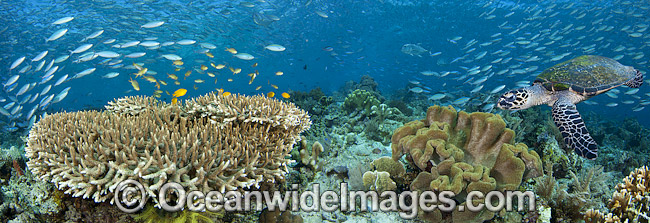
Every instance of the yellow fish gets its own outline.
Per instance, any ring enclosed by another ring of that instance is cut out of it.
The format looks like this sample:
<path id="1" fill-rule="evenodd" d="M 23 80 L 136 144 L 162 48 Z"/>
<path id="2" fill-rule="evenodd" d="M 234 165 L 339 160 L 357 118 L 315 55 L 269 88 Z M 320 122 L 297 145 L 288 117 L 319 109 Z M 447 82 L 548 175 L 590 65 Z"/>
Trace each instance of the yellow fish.
<path id="1" fill-rule="evenodd" d="M 140 89 L 140 87 L 137 81 L 132 79 L 129 80 L 129 81 L 134 89 L 137 91 L 141 90 Z"/>
<path id="2" fill-rule="evenodd" d="M 176 80 L 179 78 L 174 74 L 168 74 L 170 73 L 167 74 L 170 79 Z"/>
<path id="3" fill-rule="evenodd" d="M 231 78 L 230 78 L 226 81 L 231 82 L 234 80 Z"/>
<path id="4" fill-rule="evenodd" d="M 258 65 L 257 61 L 256 63 L 253 64 L 252 67 L 257 67 Z"/>
<path id="5" fill-rule="evenodd" d="M 171 95 L 174 97 L 179 97 L 184 96 L 187 92 L 187 90 L 183 88 L 181 88 L 177 90 Z"/>
<path id="6" fill-rule="evenodd" d="M 143 75 L 144 74 L 148 71 L 148 68 L 144 68 L 140 69 L 137 73 L 135 73 L 136 78 Z"/>
<path id="7" fill-rule="evenodd" d="M 271 84 L 271 85 L 273 88 L 278 89 L 278 86 L 277 85 Z"/>
<path id="8" fill-rule="evenodd" d="M 267 95 L 267 97 L 271 98 L 274 97 L 275 93 L 273 92 L 268 92 Z"/>
<path id="9" fill-rule="evenodd" d="M 173 70 L 178 71 L 182 70 L 180 69 L 182 68 L 176 68 Z"/>
<path id="10" fill-rule="evenodd" d="M 166 95 L 170 95 L 171 94 L 167 91 L 165 91 Z"/>
<path id="11" fill-rule="evenodd" d="M 243 70 L 241 68 L 237 68 L 233 70 L 233 74 L 238 74 Z"/>
<path id="12" fill-rule="evenodd" d="M 229 92 L 225 92 L 221 95 L 225 96 L 229 96 L 232 94 Z"/>
<path id="13" fill-rule="evenodd" d="M 257 86 L 255 90 L 260 90 L 262 86 Z"/>
<path id="14" fill-rule="evenodd" d="M 202 65 L 201 64 L 200 69 L 204 71 L 208 69 L 208 67 L 204 65 Z"/>
<path id="15" fill-rule="evenodd" d="M 217 69 L 223 69 L 225 66 L 226 65 L 220 64 L 219 64 L 214 67 Z"/>
<path id="16" fill-rule="evenodd" d="M 213 58 L 214 58 L 214 55 L 212 53 L 208 52 L 205 53 L 208 57 Z"/>
<path id="17" fill-rule="evenodd" d="M 284 92 L 281 94 L 283 98 L 288 98 L 286 99 L 290 98 L 290 95 L 288 93 Z"/>
<path id="18" fill-rule="evenodd" d="M 150 76 L 143 76 L 144 79 L 152 83 L 156 83 L 156 79 L 154 77 Z"/>
<path id="19" fill-rule="evenodd" d="M 210 77 L 215 77 L 215 74 L 210 72 L 207 72 L 207 75 Z"/>
<path id="20" fill-rule="evenodd" d="M 155 90 L 154 93 L 158 94 L 162 94 L 164 92 L 161 90 Z"/>
<path id="21" fill-rule="evenodd" d="M 232 54 L 237 54 L 237 50 L 233 48 L 226 48 L 225 52 L 226 51 L 227 51 L 231 53 Z"/>
<path id="22" fill-rule="evenodd" d="M 284 75 L 283 74 L 283 72 L 282 71 L 278 71 L 274 74 L 278 76 Z"/>
<path id="23" fill-rule="evenodd" d="M 224 89 L 222 88 L 218 88 L 220 89 L 216 89 L 218 93 L 218 94 L 222 94 L 224 91 Z"/>
<path id="24" fill-rule="evenodd" d="M 180 60 L 177 60 L 172 63 L 175 65 L 180 66 L 184 64 L 184 62 Z"/>
<path id="25" fill-rule="evenodd" d="M 168 84 L 166 82 L 162 80 L 158 80 L 159 83 L 166 86 Z"/>
<path id="26" fill-rule="evenodd" d="M 136 69 L 141 70 L 144 68 L 138 64 L 134 62 L 133 65 Z"/>
<path id="27" fill-rule="evenodd" d="M 158 89 L 160 89 L 160 84 L 157 82 L 156 81 L 155 87 Z"/>
<path id="28" fill-rule="evenodd" d="M 183 75 L 186 77 L 190 76 L 190 75 L 192 72 L 193 71 L 189 70 Z"/>
<path id="29" fill-rule="evenodd" d="M 180 82 L 179 81 L 175 81 L 174 84 L 176 85 L 180 85 Z"/>
<path id="30" fill-rule="evenodd" d="M 177 103 L 178 99 L 176 98 L 172 98 L 171 102 L 173 105 Z"/>
<path id="31" fill-rule="evenodd" d="M 248 75 L 251 77 L 251 78 L 249 82 L 249 85 L 252 84 L 252 83 L 256 77 L 257 75 L 254 73 L 252 73 Z"/>
<path id="32" fill-rule="evenodd" d="M 193 81 L 196 83 L 204 83 L 204 80 L 200 79 L 197 79 Z"/>

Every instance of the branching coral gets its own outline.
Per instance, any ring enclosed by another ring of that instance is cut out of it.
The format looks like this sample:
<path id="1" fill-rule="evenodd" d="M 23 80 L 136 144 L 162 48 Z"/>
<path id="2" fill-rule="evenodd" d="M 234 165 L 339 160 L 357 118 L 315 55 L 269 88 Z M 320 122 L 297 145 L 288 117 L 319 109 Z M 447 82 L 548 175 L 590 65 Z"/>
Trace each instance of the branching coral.
<path id="1" fill-rule="evenodd" d="M 299 134 L 309 128 L 311 123 L 307 114 L 292 104 L 260 96 L 219 96 L 211 93 L 188 101 L 184 104 L 172 105 L 145 97 L 128 97 L 109 104 L 107 112 L 86 111 L 48 115 L 41 119 L 30 132 L 26 153 L 29 160 L 27 164 L 32 173 L 42 180 L 52 182 L 60 189 L 76 197 L 93 198 L 97 202 L 112 200 L 114 190 L 119 182 L 128 179 L 136 180 L 143 185 L 147 193 L 157 203 L 155 196 L 162 185 L 167 182 L 178 182 L 188 190 L 208 191 L 213 190 L 225 191 L 256 186 L 264 182 L 272 183 L 283 178 L 289 160 L 285 158 L 298 138 Z"/>
<path id="2" fill-rule="evenodd" d="M 648 213 L 650 213 L 650 169 L 647 165 L 633 170 L 629 175 L 623 179 L 623 183 L 618 184 L 608 205 L 611 213 L 606 215 L 594 210 L 589 210 L 585 215 L 585 220 L 588 220 L 592 222 L 650 222 L 650 217 Z"/>

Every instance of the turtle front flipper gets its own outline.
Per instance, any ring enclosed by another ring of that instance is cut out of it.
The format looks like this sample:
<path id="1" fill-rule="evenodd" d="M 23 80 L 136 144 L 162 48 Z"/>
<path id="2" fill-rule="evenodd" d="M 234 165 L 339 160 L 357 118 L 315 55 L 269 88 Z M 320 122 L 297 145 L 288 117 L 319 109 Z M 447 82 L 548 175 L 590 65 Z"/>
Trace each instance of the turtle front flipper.
<path id="1" fill-rule="evenodd" d="M 642 85 L 643 81 L 643 75 L 639 70 L 635 70 L 636 72 L 635 78 L 632 79 L 625 83 L 626 86 L 633 88 L 638 88 Z"/>
<path id="2" fill-rule="evenodd" d="M 589 133 L 581 117 L 574 104 L 563 98 L 561 98 L 554 103 L 552 110 L 554 122 L 559 129 L 563 137 L 566 144 L 572 148 L 573 148 L 576 153 L 581 156 L 591 160 L 596 159 L 597 155 L 598 146 Z"/>

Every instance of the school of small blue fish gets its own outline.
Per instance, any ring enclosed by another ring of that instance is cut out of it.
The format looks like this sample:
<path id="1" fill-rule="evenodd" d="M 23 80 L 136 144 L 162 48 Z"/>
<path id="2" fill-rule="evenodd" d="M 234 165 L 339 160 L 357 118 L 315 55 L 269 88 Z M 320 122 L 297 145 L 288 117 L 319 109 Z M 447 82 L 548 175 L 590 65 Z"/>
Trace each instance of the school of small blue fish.
<path id="1" fill-rule="evenodd" d="M 420 95 L 432 103 L 462 107 L 473 106 L 487 112 L 493 111 L 496 98 L 505 89 L 531 85 L 535 77 L 545 68 L 583 54 L 595 54 L 610 57 L 645 72 L 649 60 L 644 53 L 650 44 L 648 6 L 631 1 L 614 1 L 603 4 L 596 2 L 548 1 L 531 4 L 504 1 L 470 1 L 449 6 L 435 1 L 412 1 L 380 0 L 374 8 L 364 1 L 341 5 L 324 1 L 273 2 L 269 1 L 173 2 L 149 0 L 125 3 L 98 0 L 92 3 L 64 2 L 41 9 L 48 13 L 21 10 L 23 3 L 4 3 L 3 8 L 13 24 L 0 29 L 0 35 L 7 38 L 0 41 L 0 64 L 3 91 L 0 97 L 0 114 L 10 120 L 4 124 L 4 129 L 29 128 L 49 108 L 58 103 L 75 103 L 77 99 L 101 94 L 111 98 L 140 93 L 176 100 L 183 95 L 168 93 L 192 88 L 197 91 L 264 93 L 272 97 L 279 84 L 290 92 L 289 84 L 295 82 L 309 82 L 311 78 L 358 79 L 346 75 L 352 71 L 385 79 L 385 87 L 394 89 L 406 86 L 408 93 Z M 635 89 L 618 88 L 608 92 L 598 100 L 584 101 L 585 105 L 610 107 L 627 106 L 633 112 L 641 112 L 650 102 L 647 88 Z M 381 22 L 371 26 L 344 25 L 344 19 L 368 17 Z M 411 6 L 432 9 L 425 14 L 392 14 L 396 7 L 408 12 Z M 128 90 L 116 92 L 91 91 L 94 85 L 107 91 L 113 86 Z M 463 25 L 480 23 L 484 30 L 469 30 Z M 444 12 L 461 9 L 468 15 L 456 15 Z M 416 35 L 418 27 L 430 32 L 426 36 Z M 303 76 L 295 75 L 286 77 L 286 71 L 302 72 Z M 402 42 L 380 40 L 391 35 Z M 70 8 L 87 8 L 81 12 Z M 288 99 L 288 93 L 277 94 Z M 230 85 L 239 80 L 243 85 Z M 287 77 L 295 81 L 284 83 Z"/>

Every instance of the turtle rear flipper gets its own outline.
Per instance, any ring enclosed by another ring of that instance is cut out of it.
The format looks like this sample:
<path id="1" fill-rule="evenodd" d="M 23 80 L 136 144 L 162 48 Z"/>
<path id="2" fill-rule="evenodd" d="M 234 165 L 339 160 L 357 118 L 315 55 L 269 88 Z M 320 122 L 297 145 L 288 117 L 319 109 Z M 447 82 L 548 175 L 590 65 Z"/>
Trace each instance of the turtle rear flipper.
<path id="1" fill-rule="evenodd" d="M 625 83 L 626 86 L 633 88 L 638 88 L 642 85 L 643 81 L 643 75 L 639 70 L 635 70 L 636 72 L 635 78 Z"/>
<path id="2" fill-rule="evenodd" d="M 556 125 L 559 129 L 563 137 L 565 142 L 569 147 L 573 148 L 576 153 L 581 156 L 591 160 L 596 159 L 597 155 L 598 146 L 589 133 L 583 121 L 574 104 L 567 100 L 561 98 L 554 103 L 552 110 L 553 119 Z"/>

